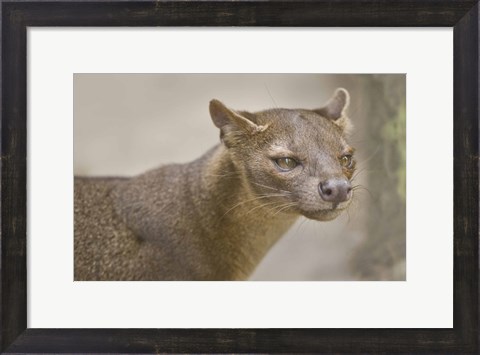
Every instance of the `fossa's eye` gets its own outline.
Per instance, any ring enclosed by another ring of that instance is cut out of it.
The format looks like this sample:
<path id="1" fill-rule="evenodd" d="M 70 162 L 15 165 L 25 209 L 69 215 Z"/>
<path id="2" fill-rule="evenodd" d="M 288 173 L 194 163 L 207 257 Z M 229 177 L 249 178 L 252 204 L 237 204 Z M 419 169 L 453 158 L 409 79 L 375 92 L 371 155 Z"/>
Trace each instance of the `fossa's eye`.
<path id="1" fill-rule="evenodd" d="M 297 161 L 291 158 L 279 158 L 274 160 L 276 164 L 281 170 L 285 171 L 289 171 L 294 169 L 298 165 Z"/>
<path id="2" fill-rule="evenodd" d="M 352 155 L 346 154 L 348 155 L 342 155 L 344 156 L 340 157 L 340 162 L 342 166 L 343 167 L 347 168 L 351 168 L 353 164 L 353 162 Z"/>

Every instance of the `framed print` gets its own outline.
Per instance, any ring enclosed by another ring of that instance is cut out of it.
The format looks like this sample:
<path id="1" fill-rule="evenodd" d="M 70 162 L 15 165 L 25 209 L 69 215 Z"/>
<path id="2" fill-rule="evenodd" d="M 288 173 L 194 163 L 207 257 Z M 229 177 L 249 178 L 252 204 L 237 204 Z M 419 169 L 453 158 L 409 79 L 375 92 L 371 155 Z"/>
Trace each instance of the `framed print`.
<path id="1" fill-rule="evenodd" d="M 366 2 L 344 1 L 190 1 L 100 1 L 86 2 L 2 1 L 1 330 L 1 351 L 6 353 L 313 352 L 421 352 L 478 353 L 478 3 L 474 1 L 398 1 L 393 4 L 375 0 Z M 356 202 L 355 168 L 366 171 L 358 187 L 367 187 L 366 197 Z M 327 222 L 300 220 L 284 238 L 280 238 L 294 222 L 292 214 Z"/>

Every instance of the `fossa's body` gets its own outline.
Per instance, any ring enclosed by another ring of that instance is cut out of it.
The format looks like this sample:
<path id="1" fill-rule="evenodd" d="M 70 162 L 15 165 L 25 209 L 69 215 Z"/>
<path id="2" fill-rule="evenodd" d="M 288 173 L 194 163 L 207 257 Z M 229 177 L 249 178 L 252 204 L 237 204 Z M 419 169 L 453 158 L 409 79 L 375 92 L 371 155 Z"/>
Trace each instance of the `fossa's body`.
<path id="1" fill-rule="evenodd" d="M 273 109 L 255 113 L 232 111 L 216 100 L 210 102 L 210 111 L 213 122 L 220 129 L 222 142 L 191 163 L 167 165 L 132 178 L 75 178 L 75 280 L 246 280 L 272 246 L 300 216 L 323 221 L 334 219 L 350 204 L 353 193 L 350 181 L 354 171 L 353 150 L 346 141 L 350 123 L 345 114 L 349 99 L 345 89 L 338 89 L 326 105 L 318 110 Z"/>

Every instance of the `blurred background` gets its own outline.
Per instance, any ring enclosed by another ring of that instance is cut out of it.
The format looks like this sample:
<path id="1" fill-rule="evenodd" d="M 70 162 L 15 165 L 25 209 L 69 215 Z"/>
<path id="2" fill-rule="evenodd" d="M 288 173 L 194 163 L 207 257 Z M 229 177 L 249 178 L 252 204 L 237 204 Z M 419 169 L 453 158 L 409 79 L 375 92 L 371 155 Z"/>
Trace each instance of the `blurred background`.
<path id="1" fill-rule="evenodd" d="M 401 74 L 122 74 L 74 74 L 74 174 L 85 176 L 133 176 L 167 163 L 193 161 L 219 141 L 219 132 L 211 121 L 208 111 L 208 102 L 215 97 L 234 110 L 256 111 L 275 107 L 312 109 L 322 106 L 337 87 L 344 87 L 350 92 L 351 102 L 348 112 L 355 127 L 349 143 L 356 148 L 358 182 L 365 188 L 355 191 L 355 199 L 348 212 L 331 222 L 318 222 L 301 218 L 273 248 L 252 275 L 251 280 L 339 280 L 406 280 L 406 264 L 405 206 L 406 192 L 406 120 L 405 75 Z"/>

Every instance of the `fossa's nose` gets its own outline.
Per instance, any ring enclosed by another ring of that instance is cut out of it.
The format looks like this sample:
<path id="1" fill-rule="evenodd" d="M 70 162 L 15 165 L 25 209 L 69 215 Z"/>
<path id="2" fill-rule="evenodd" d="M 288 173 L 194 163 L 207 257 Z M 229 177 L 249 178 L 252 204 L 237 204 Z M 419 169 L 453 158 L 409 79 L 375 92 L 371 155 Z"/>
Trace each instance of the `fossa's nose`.
<path id="1" fill-rule="evenodd" d="M 347 179 L 343 178 L 333 178 L 327 180 L 320 183 L 318 188 L 321 198 L 325 201 L 329 202 L 338 203 L 346 201 L 350 198 L 352 188 L 350 183 Z"/>

